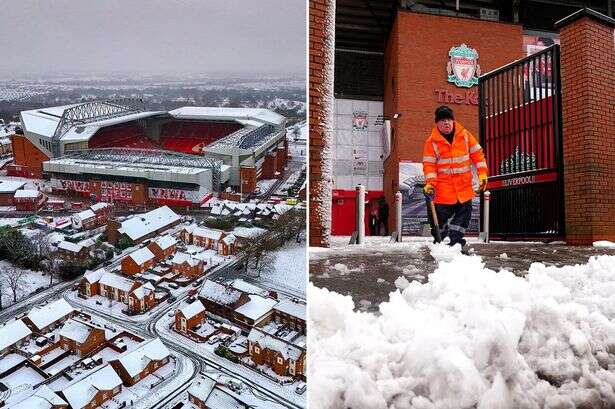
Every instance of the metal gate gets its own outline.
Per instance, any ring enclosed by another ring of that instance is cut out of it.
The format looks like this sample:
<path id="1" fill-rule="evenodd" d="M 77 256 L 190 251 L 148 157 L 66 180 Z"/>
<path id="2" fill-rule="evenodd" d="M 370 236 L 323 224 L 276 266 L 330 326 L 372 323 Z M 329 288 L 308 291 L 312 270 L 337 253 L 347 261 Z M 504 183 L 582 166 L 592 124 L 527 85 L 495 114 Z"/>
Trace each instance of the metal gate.
<path id="1" fill-rule="evenodd" d="M 480 140 L 486 155 L 490 174 L 488 187 L 491 192 L 490 221 L 491 237 L 497 239 L 548 238 L 563 238 L 565 233 L 561 109 L 560 52 L 558 45 L 553 45 L 537 53 L 486 74 L 479 78 L 479 101 Z"/>

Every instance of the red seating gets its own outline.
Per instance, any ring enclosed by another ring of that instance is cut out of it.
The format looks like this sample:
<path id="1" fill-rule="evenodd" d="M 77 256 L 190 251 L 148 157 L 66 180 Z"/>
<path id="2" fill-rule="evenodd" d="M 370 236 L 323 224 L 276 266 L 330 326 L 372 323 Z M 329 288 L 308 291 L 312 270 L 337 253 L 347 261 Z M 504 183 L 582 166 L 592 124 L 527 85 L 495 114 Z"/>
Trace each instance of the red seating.
<path id="1" fill-rule="evenodd" d="M 192 154 L 199 154 L 202 148 L 236 131 L 242 127 L 241 125 L 236 123 L 216 122 L 202 122 L 180 121 L 174 121 L 163 125 L 161 131 L 161 137 L 160 141 L 165 149 Z"/>
<path id="2" fill-rule="evenodd" d="M 89 141 L 89 147 L 93 149 L 97 148 L 120 147 L 132 148 L 151 149 L 159 149 L 159 146 L 152 141 L 148 139 L 142 129 L 133 122 L 124 124 L 116 125 L 100 129 Z"/>

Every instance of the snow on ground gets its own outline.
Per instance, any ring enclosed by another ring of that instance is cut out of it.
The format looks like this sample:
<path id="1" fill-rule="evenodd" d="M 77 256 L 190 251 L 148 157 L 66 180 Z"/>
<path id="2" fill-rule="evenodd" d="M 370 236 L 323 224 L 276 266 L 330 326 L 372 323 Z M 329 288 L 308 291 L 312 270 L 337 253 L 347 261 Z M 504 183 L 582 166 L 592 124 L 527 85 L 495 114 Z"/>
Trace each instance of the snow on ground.
<path id="1" fill-rule="evenodd" d="M 597 241 L 592 243 L 594 247 L 609 248 L 615 248 L 615 244 L 614 242 L 606 241 Z"/>
<path id="2" fill-rule="evenodd" d="M 270 283 L 274 287 L 285 289 L 305 295 L 306 287 L 306 276 L 307 252 L 305 242 L 299 243 L 292 241 L 286 244 L 282 247 L 274 252 L 276 258 L 274 266 L 270 272 L 265 272 L 261 274 L 260 280 Z"/>
<path id="3" fill-rule="evenodd" d="M 615 257 L 604 255 L 590 258 L 587 264 L 559 267 L 533 263 L 525 277 L 519 277 L 507 271 L 495 271 L 484 267 L 481 257 L 460 255 L 459 249 L 430 245 L 431 254 L 440 264 L 425 284 L 415 281 L 402 283 L 405 290 L 391 293 L 389 301 L 379 305 L 379 315 L 354 311 L 355 306 L 351 298 L 310 285 L 308 373 L 310 389 L 310 406 L 324 409 L 333 408 L 373 409 L 384 408 L 545 408 L 610 407 L 615 405 L 615 278 Z"/>
<path id="4" fill-rule="evenodd" d="M 41 287 L 48 288 L 50 279 L 48 275 L 43 276 L 43 273 L 39 271 L 34 271 L 20 268 L 12 265 L 10 262 L 4 260 L 0 262 L 0 280 L 3 280 L 2 273 L 9 271 L 14 268 L 15 270 L 24 272 L 23 277 L 17 290 L 17 302 L 25 298 L 29 295 L 35 292 L 36 289 Z M 2 306 L 6 308 L 13 303 L 13 295 L 12 291 L 6 283 L 1 294 L 2 298 Z"/>
<path id="5" fill-rule="evenodd" d="M 261 193 L 265 193 L 269 191 L 272 187 L 274 184 L 278 182 L 278 179 L 263 179 L 258 181 L 257 182 L 257 188 L 259 188 Z"/>

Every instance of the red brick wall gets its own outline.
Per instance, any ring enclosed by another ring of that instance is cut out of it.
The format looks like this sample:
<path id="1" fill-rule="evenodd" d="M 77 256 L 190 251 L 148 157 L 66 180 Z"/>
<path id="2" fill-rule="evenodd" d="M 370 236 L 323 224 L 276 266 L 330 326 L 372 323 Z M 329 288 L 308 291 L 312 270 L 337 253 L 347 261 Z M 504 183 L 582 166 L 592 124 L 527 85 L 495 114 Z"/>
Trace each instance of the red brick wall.
<path id="1" fill-rule="evenodd" d="M 309 246 L 329 246 L 330 224 L 330 211 L 332 182 L 330 178 L 331 160 L 329 156 L 329 142 L 331 135 L 333 116 L 331 111 L 333 107 L 333 76 L 334 42 L 335 6 L 334 0 L 309 0 L 309 159 L 310 190 L 309 201 Z"/>
<path id="2" fill-rule="evenodd" d="M 614 21 L 602 21 L 587 16 L 560 26 L 561 54 L 562 101 L 564 172 L 566 220 L 566 239 L 569 244 L 590 244 L 597 240 L 615 240 L 615 226 L 612 222 L 615 218 L 615 74 Z"/>
<path id="3" fill-rule="evenodd" d="M 263 162 L 260 177 L 262 179 L 270 179 L 274 178 L 277 166 L 276 161 L 277 155 L 274 151 L 274 153 L 268 153 L 265 158 Z"/>
<path id="4" fill-rule="evenodd" d="M 465 43 L 479 53 L 478 61 L 482 74 L 523 57 L 523 35 L 522 26 L 470 19 L 415 13 L 401 10 L 397 15 L 385 51 L 385 82 L 384 115 L 390 117 L 394 113 L 402 113 L 399 119 L 392 119 L 392 151 L 384 166 L 384 193 L 390 209 L 394 209 L 394 195 L 398 188 L 399 160 L 408 160 L 421 162 L 424 143 L 434 124 L 434 112 L 436 107 L 445 103 L 439 101 L 435 89 L 444 90 L 464 96 L 463 104 L 447 103 L 454 110 L 456 118 L 478 138 L 478 105 L 465 104 L 465 92 L 471 92 L 478 98 L 478 87 L 460 88 L 447 81 L 447 67 L 449 49 Z M 394 228 L 394 217 L 389 217 L 390 228 Z"/>
<path id="5" fill-rule="evenodd" d="M 241 189 L 244 194 L 248 193 L 253 192 L 256 187 L 256 167 L 241 167 L 240 169 Z"/>

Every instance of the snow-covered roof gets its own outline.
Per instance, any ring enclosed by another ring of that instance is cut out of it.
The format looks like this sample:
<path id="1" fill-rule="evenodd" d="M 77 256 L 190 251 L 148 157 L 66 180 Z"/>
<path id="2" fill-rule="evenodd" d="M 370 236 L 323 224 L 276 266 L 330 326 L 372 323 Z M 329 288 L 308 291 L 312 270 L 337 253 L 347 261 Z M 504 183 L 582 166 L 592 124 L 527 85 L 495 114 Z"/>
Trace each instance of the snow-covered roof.
<path id="1" fill-rule="evenodd" d="M 38 307 L 31 310 L 27 317 L 36 328 L 40 329 L 44 328 L 53 323 L 64 318 L 75 311 L 73 307 L 68 302 L 62 298 L 61 298 L 43 307 Z"/>
<path id="2" fill-rule="evenodd" d="M 174 245 L 177 244 L 177 239 L 174 237 L 170 235 L 167 235 L 160 237 L 154 242 L 163 250 L 165 250 Z"/>
<path id="3" fill-rule="evenodd" d="M 199 374 L 197 378 L 191 385 L 188 391 L 188 393 L 197 398 L 204 403 L 210 394 L 216 385 L 216 381 L 205 375 Z"/>
<path id="4" fill-rule="evenodd" d="M 101 285 L 105 285 L 110 287 L 119 289 L 125 291 L 130 291 L 134 284 L 134 281 L 116 274 L 112 273 L 105 273 L 100 277 L 99 282 Z"/>
<path id="5" fill-rule="evenodd" d="M 66 406 L 68 402 L 66 402 L 46 385 L 41 385 L 35 392 L 34 394 L 9 408 L 14 409 L 51 409 L 60 406 Z"/>
<path id="6" fill-rule="evenodd" d="M 286 360 L 290 358 L 295 361 L 299 359 L 303 351 L 298 347 L 288 343 L 273 336 L 260 331 L 253 327 L 248 336 L 248 340 L 254 343 L 258 343 L 263 348 L 279 352 Z"/>
<path id="7" fill-rule="evenodd" d="M 80 344 L 84 343 L 87 339 L 89 335 L 92 331 L 94 327 L 83 322 L 75 319 L 70 319 L 65 323 L 61 329 L 59 334 L 63 337 L 74 341 Z"/>
<path id="8" fill-rule="evenodd" d="M 267 296 L 269 293 L 269 291 L 247 282 L 241 279 L 235 279 L 229 284 L 234 288 L 245 293 L 251 294 L 255 294 L 263 296 Z"/>
<path id="9" fill-rule="evenodd" d="M 170 225 L 175 222 L 179 221 L 182 218 L 174 212 L 167 206 L 163 206 L 144 214 L 134 216 L 129 219 L 122 222 L 121 227 L 118 231 L 125 234 L 132 240 L 137 240 L 157 230 Z"/>
<path id="10" fill-rule="evenodd" d="M 145 298 L 146 296 L 155 291 L 155 289 L 151 283 L 147 282 L 146 284 L 141 286 L 137 288 L 131 292 L 136 298 L 140 300 Z"/>
<path id="11" fill-rule="evenodd" d="M 32 332 L 25 324 L 22 320 L 16 320 L 6 324 L 2 327 L 0 327 L 0 350 L 3 350 L 8 347 L 11 346 L 32 334 Z"/>
<path id="12" fill-rule="evenodd" d="M 137 265 L 141 265 L 150 260 L 154 259 L 155 255 L 146 247 L 144 247 L 140 249 L 131 253 L 128 257 L 132 259 Z"/>
<path id="13" fill-rule="evenodd" d="M 223 389 L 216 387 L 211 392 L 207 398 L 204 402 L 207 408 L 240 409 L 247 409 L 253 406 L 248 406 L 245 402 L 241 401 L 239 397 L 235 394 L 233 394 Z"/>
<path id="14" fill-rule="evenodd" d="M 41 109 L 22 111 L 21 114 L 24 130 L 51 138 L 53 136 L 63 114 L 66 109 L 71 108 L 81 104 L 72 104 L 64 106 L 49 107 Z M 165 113 L 164 111 L 147 111 L 101 120 L 89 123 L 84 126 L 75 126 L 70 129 L 62 136 L 62 140 L 70 141 L 81 140 L 87 140 L 97 131 L 102 127 L 135 120 Z"/>
<path id="15" fill-rule="evenodd" d="M 23 189 L 21 190 L 16 190 L 14 196 L 16 198 L 36 198 L 39 196 L 40 192 L 36 190 L 30 189 Z"/>
<path id="16" fill-rule="evenodd" d="M 15 181 L 1 181 L 0 184 L 0 193 L 12 193 L 24 186 L 27 182 Z"/>
<path id="17" fill-rule="evenodd" d="M 252 108 L 230 108 L 208 107 L 200 107 L 188 106 L 169 111 L 169 114 L 178 119 L 199 119 L 222 120 L 248 120 L 277 125 L 281 125 L 284 121 L 284 117 L 268 109 Z"/>
<path id="18" fill-rule="evenodd" d="M 62 391 L 70 407 L 74 409 L 81 409 L 87 406 L 99 391 L 110 391 L 122 384 L 121 379 L 112 367 L 108 364 L 92 372 L 83 378 L 75 380 L 63 387 Z"/>
<path id="19" fill-rule="evenodd" d="M 193 267 L 197 265 L 201 262 L 201 260 L 194 258 L 189 254 L 179 252 L 174 255 L 175 256 L 171 259 L 171 263 L 176 264 L 182 264 L 186 262 L 191 267 Z"/>
<path id="20" fill-rule="evenodd" d="M 262 296 L 251 294 L 249 297 L 250 301 L 236 309 L 235 312 L 240 314 L 255 321 L 257 321 L 271 311 L 272 311 L 273 306 L 278 302 L 271 298 L 262 297 Z"/>
<path id="21" fill-rule="evenodd" d="M 109 203 L 104 202 L 100 202 L 90 206 L 90 208 L 91 210 L 96 211 L 101 210 L 107 207 L 111 206 L 111 204 Z"/>
<path id="22" fill-rule="evenodd" d="M 202 237 L 214 240 L 220 240 L 221 238 L 224 234 L 224 232 L 220 230 L 196 226 L 191 229 L 192 234 L 195 236 Z"/>
<path id="23" fill-rule="evenodd" d="M 138 374 L 147 366 L 150 361 L 159 361 L 171 355 L 168 349 L 158 337 L 142 343 L 135 349 L 122 353 L 117 359 L 127 372 L 130 377 L 133 377 Z"/>
<path id="24" fill-rule="evenodd" d="M 210 280 L 206 280 L 201 289 L 199 295 L 202 297 L 223 305 L 227 305 L 232 304 L 238 300 L 242 293 L 234 289 L 215 282 Z"/>
<path id="25" fill-rule="evenodd" d="M 200 300 L 197 300 L 193 302 L 185 305 L 179 309 L 183 315 L 186 319 L 190 319 L 200 313 L 204 311 L 205 311 L 205 307 L 203 305 Z"/>
<path id="26" fill-rule="evenodd" d="M 58 248 L 61 249 L 72 252 L 77 253 L 82 250 L 82 246 L 68 241 L 63 241 L 58 244 Z"/>
<path id="27" fill-rule="evenodd" d="M 96 215 L 93 210 L 89 209 L 82 211 L 73 216 L 73 217 L 77 217 L 82 220 L 87 220 L 87 219 L 96 217 Z"/>
<path id="28" fill-rule="evenodd" d="M 306 319 L 306 306 L 305 302 L 295 301 L 286 298 L 281 300 L 278 304 L 274 306 L 274 309 L 282 312 L 305 321 Z"/>
<path id="29" fill-rule="evenodd" d="M 103 268 L 101 268 L 94 271 L 87 271 L 84 275 L 84 279 L 88 282 L 92 284 L 98 282 L 102 276 L 102 275 L 106 274 L 106 270 Z"/>
<path id="30" fill-rule="evenodd" d="M 236 237 L 241 238 L 256 238 L 263 234 L 264 234 L 268 231 L 267 230 L 262 228 L 256 227 L 249 228 L 245 227 L 236 227 L 232 232 Z"/>
<path id="31" fill-rule="evenodd" d="M 221 240 L 227 245 L 231 245 L 236 242 L 236 237 L 232 234 L 230 234 L 226 236 Z"/>

